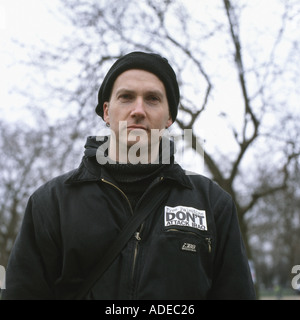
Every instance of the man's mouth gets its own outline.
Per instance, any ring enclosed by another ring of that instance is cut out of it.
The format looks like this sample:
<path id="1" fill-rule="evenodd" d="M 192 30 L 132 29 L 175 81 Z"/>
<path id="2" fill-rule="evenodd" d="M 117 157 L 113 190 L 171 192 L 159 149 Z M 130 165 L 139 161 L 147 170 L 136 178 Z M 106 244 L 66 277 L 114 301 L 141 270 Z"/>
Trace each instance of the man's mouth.
<path id="1" fill-rule="evenodd" d="M 132 130 L 136 129 L 147 130 L 147 127 L 142 125 L 131 125 L 127 127 L 127 129 L 131 129 Z"/>

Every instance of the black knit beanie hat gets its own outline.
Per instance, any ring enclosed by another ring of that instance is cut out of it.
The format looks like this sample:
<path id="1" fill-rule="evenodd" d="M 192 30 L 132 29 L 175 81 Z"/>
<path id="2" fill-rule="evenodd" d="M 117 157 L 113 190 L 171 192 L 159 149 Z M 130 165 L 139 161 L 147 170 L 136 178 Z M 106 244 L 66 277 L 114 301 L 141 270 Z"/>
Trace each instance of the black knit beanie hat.
<path id="1" fill-rule="evenodd" d="M 167 59 L 157 54 L 136 51 L 125 55 L 116 61 L 109 70 L 104 79 L 98 93 L 98 104 L 95 109 L 97 114 L 101 117 L 103 117 L 103 105 L 105 101 L 109 101 L 114 82 L 121 73 L 130 69 L 140 69 L 148 71 L 154 74 L 164 83 L 168 101 L 169 109 L 173 122 L 174 122 L 177 116 L 180 96 L 176 75 L 169 63 Z"/>

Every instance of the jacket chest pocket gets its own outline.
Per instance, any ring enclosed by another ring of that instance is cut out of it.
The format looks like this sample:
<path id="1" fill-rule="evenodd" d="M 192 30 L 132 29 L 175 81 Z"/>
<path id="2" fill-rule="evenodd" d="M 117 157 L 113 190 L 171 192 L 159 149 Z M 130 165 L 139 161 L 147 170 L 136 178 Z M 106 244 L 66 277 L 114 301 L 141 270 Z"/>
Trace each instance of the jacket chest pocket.
<path id="1" fill-rule="evenodd" d="M 193 231 L 181 228 L 171 227 L 173 228 L 165 228 L 164 232 L 168 241 L 170 241 L 177 247 L 176 251 L 178 252 L 179 257 L 183 259 L 187 259 L 192 262 L 193 261 L 198 261 L 194 263 L 200 263 L 206 274 L 210 277 L 212 273 L 213 266 L 212 264 L 213 260 L 214 242 L 213 238 L 211 234 L 205 231 L 205 232 L 198 230 Z"/>
<path id="2" fill-rule="evenodd" d="M 204 250 L 207 254 L 211 254 L 212 252 L 212 236 L 208 233 L 203 234 L 203 233 L 184 230 L 176 228 L 168 228 L 163 231 L 167 234 L 175 237 L 179 239 L 180 249 L 183 251 L 193 252 L 196 253 L 200 250 Z"/>

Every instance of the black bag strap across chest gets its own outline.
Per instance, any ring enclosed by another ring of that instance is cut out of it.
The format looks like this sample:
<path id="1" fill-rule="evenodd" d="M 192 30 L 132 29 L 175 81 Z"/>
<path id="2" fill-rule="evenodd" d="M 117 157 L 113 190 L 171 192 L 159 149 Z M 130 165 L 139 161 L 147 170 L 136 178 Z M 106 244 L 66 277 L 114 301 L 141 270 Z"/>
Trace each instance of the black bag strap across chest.
<path id="1" fill-rule="evenodd" d="M 91 289 L 94 285 L 101 277 L 117 257 L 128 242 L 134 235 L 140 226 L 143 222 L 150 214 L 155 212 L 169 192 L 169 188 L 166 184 L 165 186 L 160 192 L 156 194 L 155 200 L 153 201 L 144 202 L 145 204 L 143 211 L 133 215 L 130 218 L 124 226 L 120 233 L 113 243 L 108 249 L 105 254 L 89 275 L 87 279 L 83 283 L 81 287 L 75 295 L 73 299 L 76 300 L 81 300 L 85 298 L 88 294 Z"/>

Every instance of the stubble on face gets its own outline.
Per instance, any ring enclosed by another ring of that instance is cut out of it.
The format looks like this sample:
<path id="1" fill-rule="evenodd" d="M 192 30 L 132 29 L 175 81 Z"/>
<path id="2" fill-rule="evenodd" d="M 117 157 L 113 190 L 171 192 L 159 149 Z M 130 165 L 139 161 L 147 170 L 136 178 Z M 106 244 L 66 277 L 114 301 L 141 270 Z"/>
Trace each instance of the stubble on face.
<path id="1" fill-rule="evenodd" d="M 104 104 L 104 120 L 110 124 L 110 128 L 115 133 L 116 144 L 115 149 L 121 150 L 124 154 L 121 159 L 128 158 L 129 153 L 133 154 L 136 149 L 136 154 L 139 159 L 142 155 L 144 159 L 153 159 L 153 149 L 158 150 L 157 141 L 153 139 L 153 130 L 163 130 L 171 125 L 172 121 L 169 112 L 168 103 L 164 85 L 158 77 L 148 71 L 132 69 L 124 72 L 117 78 L 112 89 L 110 101 Z M 121 157 L 120 151 L 116 158 Z M 145 151 L 148 154 L 144 155 Z"/>

